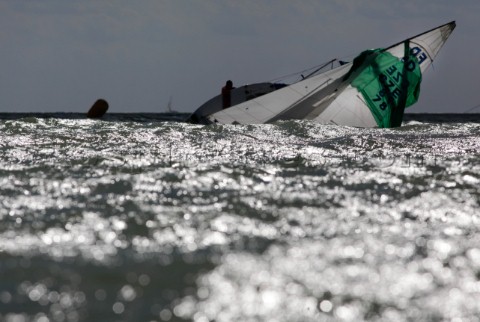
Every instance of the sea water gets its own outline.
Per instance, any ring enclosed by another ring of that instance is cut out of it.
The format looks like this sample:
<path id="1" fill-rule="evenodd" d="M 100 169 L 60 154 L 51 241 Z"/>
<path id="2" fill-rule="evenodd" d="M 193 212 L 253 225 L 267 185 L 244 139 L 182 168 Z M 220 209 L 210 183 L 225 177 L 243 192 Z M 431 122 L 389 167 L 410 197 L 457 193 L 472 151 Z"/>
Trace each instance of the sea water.
<path id="1" fill-rule="evenodd" d="M 292 121 L 263 125 L 195 125 L 179 122 L 182 116 L 136 115 L 111 115 L 102 120 L 90 120 L 74 114 L 33 115 L 0 114 L 0 320 L 5 321 L 357 321 L 480 321 L 480 117 L 476 115 L 408 115 L 402 127 L 394 129 L 365 129 Z"/>

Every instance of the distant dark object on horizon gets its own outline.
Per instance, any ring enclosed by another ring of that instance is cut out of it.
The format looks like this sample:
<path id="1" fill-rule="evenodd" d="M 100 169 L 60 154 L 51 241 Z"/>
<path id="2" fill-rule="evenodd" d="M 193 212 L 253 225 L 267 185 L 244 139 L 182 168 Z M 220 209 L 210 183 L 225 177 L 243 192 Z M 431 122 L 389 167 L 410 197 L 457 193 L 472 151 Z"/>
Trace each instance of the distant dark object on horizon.
<path id="1" fill-rule="evenodd" d="M 98 99 L 93 105 L 88 112 L 87 115 L 88 118 L 101 118 L 107 111 L 109 107 L 108 103 L 106 100 L 102 99 Z"/>

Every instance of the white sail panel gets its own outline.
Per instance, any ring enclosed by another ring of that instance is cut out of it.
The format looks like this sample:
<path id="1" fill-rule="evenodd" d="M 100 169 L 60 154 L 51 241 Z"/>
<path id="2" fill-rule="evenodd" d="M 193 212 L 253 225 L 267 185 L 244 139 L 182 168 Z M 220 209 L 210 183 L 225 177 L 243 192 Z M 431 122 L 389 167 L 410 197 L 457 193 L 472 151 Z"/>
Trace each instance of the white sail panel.
<path id="1" fill-rule="evenodd" d="M 370 110 L 366 104 L 362 96 L 357 89 L 349 85 L 325 110 L 325 111 L 318 116 L 314 121 L 324 124 L 333 124 L 357 127 L 365 127 L 369 128 L 378 126 Z"/>
<path id="2" fill-rule="evenodd" d="M 410 39 L 410 48 L 416 51 L 420 49 L 416 54 L 422 73 L 424 73 L 431 65 L 431 64 L 448 38 L 455 28 L 455 22 L 450 23 Z M 404 54 L 404 43 L 402 42 L 387 49 L 388 52 L 399 58 L 403 58 Z"/>

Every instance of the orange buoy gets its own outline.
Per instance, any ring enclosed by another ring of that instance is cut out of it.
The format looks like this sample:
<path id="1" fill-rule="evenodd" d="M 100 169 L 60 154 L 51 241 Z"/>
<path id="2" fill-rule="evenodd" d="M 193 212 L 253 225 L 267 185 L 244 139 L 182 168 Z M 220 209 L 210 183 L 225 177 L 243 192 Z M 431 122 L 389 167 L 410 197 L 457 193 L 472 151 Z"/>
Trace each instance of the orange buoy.
<path id="1" fill-rule="evenodd" d="M 102 99 L 98 99 L 92 106 L 88 112 L 87 115 L 88 118 L 101 118 L 107 111 L 109 107 L 108 103 L 106 100 Z"/>

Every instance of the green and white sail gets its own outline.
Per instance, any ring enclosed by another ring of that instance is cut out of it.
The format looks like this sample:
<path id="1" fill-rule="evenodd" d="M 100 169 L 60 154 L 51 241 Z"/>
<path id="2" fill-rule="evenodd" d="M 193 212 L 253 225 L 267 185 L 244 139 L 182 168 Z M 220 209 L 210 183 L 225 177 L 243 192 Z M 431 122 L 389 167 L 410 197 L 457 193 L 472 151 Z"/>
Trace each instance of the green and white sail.
<path id="1" fill-rule="evenodd" d="M 422 75 L 431 64 L 455 27 L 454 21 L 384 49 L 368 50 L 362 53 L 350 63 L 271 92 L 206 116 L 207 123 L 236 124 L 256 124 L 291 119 L 307 119 L 326 124 L 335 124 L 362 127 L 393 127 L 401 125 L 404 109 L 412 105 L 418 100 Z"/>

